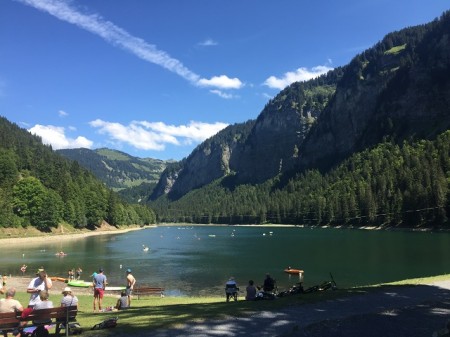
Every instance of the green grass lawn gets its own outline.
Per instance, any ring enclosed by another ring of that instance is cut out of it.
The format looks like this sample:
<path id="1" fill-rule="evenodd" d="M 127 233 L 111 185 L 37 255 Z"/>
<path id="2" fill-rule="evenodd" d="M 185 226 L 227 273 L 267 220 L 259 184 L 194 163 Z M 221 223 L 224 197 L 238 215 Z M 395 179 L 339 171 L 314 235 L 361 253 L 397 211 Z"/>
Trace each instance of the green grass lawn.
<path id="1" fill-rule="evenodd" d="M 124 311 L 93 313 L 92 296 L 88 295 L 79 295 L 79 312 L 77 320 L 83 328 L 85 336 L 105 336 L 112 331 L 106 330 L 88 332 L 94 325 L 108 318 L 119 317 L 118 325 L 114 330 L 116 335 L 121 333 L 131 335 L 139 331 L 180 326 L 184 323 L 195 321 L 201 321 L 209 319 L 219 319 L 231 316 L 240 317 L 266 310 L 274 310 L 288 306 L 311 303 L 370 292 L 385 286 L 401 286 L 423 284 L 450 279 L 450 274 L 435 277 L 415 279 L 396 282 L 383 285 L 378 285 L 346 289 L 330 290 L 314 293 L 293 295 L 276 299 L 272 301 L 268 300 L 262 301 L 245 301 L 242 296 L 237 302 L 226 303 L 225 297 L 147 297 L 139 300 L 133 299 L 131 308 Z M 18 292 L 16 298 L 24 305 L 28 304 L 29 295 L 23 292 Z M 103 299 L 103 307 L 114 306 L 117 298 L 108 296 Z M 61 299 L 61 294 L 52 294 L 50 299 L 57 305 Z"/>

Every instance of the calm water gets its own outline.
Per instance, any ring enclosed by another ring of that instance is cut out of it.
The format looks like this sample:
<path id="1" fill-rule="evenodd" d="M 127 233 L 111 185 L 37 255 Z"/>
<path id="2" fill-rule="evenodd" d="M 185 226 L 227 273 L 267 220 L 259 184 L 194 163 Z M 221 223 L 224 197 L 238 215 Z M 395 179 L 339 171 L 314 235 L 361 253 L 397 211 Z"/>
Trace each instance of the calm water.
<path id="1" fill-rule="evenodd" d="M 173 296 L 223 294 L 223 286 L 229 276 L 234 276 L 242 287 L 252 278 L 257 285 L 261 284 L 267 271 L 275 278 L 280 289 L 286 288 L 298 281 L 298 277 L 282 273 L 286 266 L 305 270 L 305 287 L 328 280 L 330 271 L 340 287 L 378 283 L 410 278 L 450 273 L 450 233 L 391 232 L 342 229 L 333 229 L 237 227 L 220 227 L 201 226 L 197 227 L 160 227 L 121 234 L 90 237 L 84 239 L 17 247 L 4 246 L 1 250 L 0 273 L 17 275 L 23 262 L 27 264 L 29 277 L 42 264 L 51 276 L 66 276 L 69 268 L 83 267 L 82 279 L 89 280 L 88 276 L 102 266 L 111 285 L 123 285 L 125 268 L 130 268 L 140 283 L 166 287 L 166 294 Z M 67 257 L 56 257 L 55 252 L 63 250 L 67 253 Z M 143 251 L 143 245 L 150 247 L 148 252 Z"/>

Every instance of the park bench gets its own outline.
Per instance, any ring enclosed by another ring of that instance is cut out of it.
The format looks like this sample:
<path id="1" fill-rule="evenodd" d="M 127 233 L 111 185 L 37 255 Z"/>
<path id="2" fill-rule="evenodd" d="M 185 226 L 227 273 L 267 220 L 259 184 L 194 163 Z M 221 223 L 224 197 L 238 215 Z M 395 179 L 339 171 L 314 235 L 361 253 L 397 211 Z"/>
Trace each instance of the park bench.
<path id="1" fill-rule="evenodd" d="M 68 336 L 70 328 L 68 330 L 69 322 L 74 321 L 77 314 L 77 306 L 71 306 L 69 307 L 60 307 L 45 309 L 41 309 L 33 311 L 26 317 L 22 319 L 20 312 L 0 313 L 0 330 L 2 335 L 6 337 L 8 332 L 10 332 L 16 329 L 20 326 L 20 328 L 33 327 L 40 325 L 38 324 L 33 324 L 32 321 L 49 322 L 55 325 L 55 335 L 60 336 L 61 329 L 65 329 L 65 335 Z M 50 323 L 45 323 L 45 325 L 50 324 Z"/>
<path id="2" fill-rule="evenodd" d="M 139 299 L 141 298 L 139 297 L 146 296 L 155 295 L 159 295 L 160 297 L 164 297 L 164 291 L 165 289 L 160 287 L 140 286 L 134 288 L 132 294 L 138 297 L 136 298 Z"/>

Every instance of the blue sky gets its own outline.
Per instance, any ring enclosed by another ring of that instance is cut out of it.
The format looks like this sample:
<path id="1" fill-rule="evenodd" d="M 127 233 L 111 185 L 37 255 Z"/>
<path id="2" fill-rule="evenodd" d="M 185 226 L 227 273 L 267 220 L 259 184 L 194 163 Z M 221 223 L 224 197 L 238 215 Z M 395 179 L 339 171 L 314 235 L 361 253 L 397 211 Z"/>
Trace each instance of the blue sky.
<path id="1" fill-rule="evenodd" d="M 120 150 L 135 156 L 179 160 L 189 155 L 197 145 L 228 125 L 256 118 L 270 98 L 292 82 L 312 78 L 338 66 L 345 65 L 358 53 L 380 41 L 385 34 L 406 27 L 429 22 L 450 8 L 445 0 L 346 0 L 336 1 L 314 0 L 90 0 L 0 0 L 0 115 L 38 135 L 55 149 L 85 147 L 92 149 L 106 147 Z"/>

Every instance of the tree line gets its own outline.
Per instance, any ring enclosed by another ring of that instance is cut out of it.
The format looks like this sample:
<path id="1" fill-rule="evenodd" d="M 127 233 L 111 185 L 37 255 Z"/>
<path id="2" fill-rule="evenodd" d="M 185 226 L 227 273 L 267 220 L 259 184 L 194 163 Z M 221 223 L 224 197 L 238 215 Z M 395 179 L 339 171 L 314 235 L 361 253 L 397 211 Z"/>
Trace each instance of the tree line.
<path id="1" fill-rule="evenodd" d="M 450 130 L 438 136 L 436 140 L 404 141 L 401 145 L 387 140 L 373 148 L 355 154 L 330 171 L 322 173 L 317 170 L 310 170 L 294 176 L 282 175 L 258 185 L 234 185 L 232 176 L 217 180 L 212 184 L 197 190 L 192 191 L 176 202 L 163 197 L 151 204 L 158 214 L 158 221 L 170 222 L 241 224 L 261 224 L 268 223 L 325 226 L 342 226 L 412 227 L 417 228 L 426 227 L 449 228 L 450 196 Z"/>
<path id="2" fill-rule="evenodd" d="M 33 226 L 42 231 L 49 231 L 52 227 L 56 227 L 61 223 L 67 223 L 77 228 L 96 227 L 104 221 L 116 226 L 135 224 L 141 225 L 154 223 L 156 217 L 153 211 L 146 206 L 126 203 L 121 200 L 116 193 L 109 189 L 90 173 L 76 162 L 68 160 L 52 151 L 51 147 L 43 145 L 40 137 L 34 136 L 0 116 L 0 227 L 20 227 Z"/>

